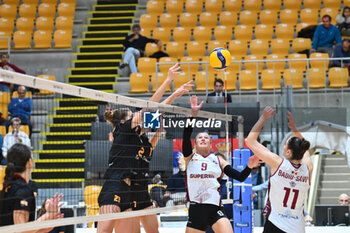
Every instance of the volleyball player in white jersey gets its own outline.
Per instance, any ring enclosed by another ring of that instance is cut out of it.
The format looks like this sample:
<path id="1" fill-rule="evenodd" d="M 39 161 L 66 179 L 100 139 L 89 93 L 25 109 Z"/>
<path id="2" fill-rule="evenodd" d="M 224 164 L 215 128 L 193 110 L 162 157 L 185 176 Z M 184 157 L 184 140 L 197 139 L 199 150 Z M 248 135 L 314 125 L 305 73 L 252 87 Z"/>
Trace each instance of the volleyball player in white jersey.
<path id="1" fill-rule="evenodd" d="M 275 112 L 271 107 L 266 107 L 259 119 L 252 129 L 246 140 L 248 147 L 262 160 L 270 166 L 271 174 L 269 179 L 268 200 L 264 210 L 264 214 L 266 218 L 266 222 L 264 226 L 264 233 L 281 233 L 285 232 L 290 233 L 305 233 L 304 209 L 303 204 L 310 185 L 311 175 L 313 167 L 308 150 L 310 146 L 309 142 L 305 140 L 295 126 L 293 116 L 288 112 L 289 126 L 294 133 L 294 137 L 290 138 L 283 147 L 283 158 L 273 153 L 257 141 L 259 134 L 267 119 L 273 116 Z"/>
<path id="2" fill-rule="evenodd" d="M 195 152 L 193 152 L 191 142 L 192 127 L 188 127 L 184 129 L 183 144 L 183 152 L 186 163 L 186 176 L 188 195 L 190 203 L 189 212 L 189 217 L 186 230 L 186 233 L 204 232 L 210 225 L 215 233 L 226 233 L 233 232 L 230 222 L 226 216 L 225 216 L 220 197 L 220 180 L 224 173 L 228 176 L 242 182 L 249 176 L 251 169 L 259 163 L 259 159 L 255 156 L 250 157 L 247 167 L 241 172 L 234 169 L 224 160 L 211 153 L 211 143 L 210 136 L 205 131 L 196 135 L 195 142 Z M 196 117 L 204 101 L 202 101 L 200 105 L 197 105 L 197 97 L 192 95 L 191 100 L 192 117 Z"/>

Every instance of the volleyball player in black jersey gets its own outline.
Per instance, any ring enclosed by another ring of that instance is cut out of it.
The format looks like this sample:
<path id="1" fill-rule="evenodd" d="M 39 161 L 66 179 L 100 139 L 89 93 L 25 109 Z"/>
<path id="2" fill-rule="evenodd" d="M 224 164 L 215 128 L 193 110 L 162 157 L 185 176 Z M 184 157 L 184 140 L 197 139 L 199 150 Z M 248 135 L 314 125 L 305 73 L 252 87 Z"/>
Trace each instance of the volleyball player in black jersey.
<path id="1" fill-rule="evenodd" d="M 138 152 L 140 144 L 140 129 L 139 124 L 142 123 L 143 110 L 133 113 L 128 108 L 124 108 L 111 111 L 106 111 L 105 116 L 106 120 L 112 124 L 114 129 L 113 132 L 114 140 L 109 155 L 109 167 L 106 172 L 104 178 L 106 179 L 98 199 L 100 209 L 99 214 L 114 213 L 131 210 L 132 197 L 131 182 L 132 171 L 135 165 L 135 156 Z M 129 218 L 129 219 L 105 221 L 99 222 L 98 227 L 98 232 L 112 232 L 114 228 L 123 232 L 134 232 L 140 229 L 134 223 L 135 219 Z M 177 64 L 169 69 L 168 77 L 158 89 L 154 95 L 150 98 L 150 101 L 159 102 L 165 91 L 172 81 L 180 68 Z M 182 86 L 168 97 L 163 103 L 167 103 L 188 92 L 186 88 L 194 86 L 189 82 Z"/>

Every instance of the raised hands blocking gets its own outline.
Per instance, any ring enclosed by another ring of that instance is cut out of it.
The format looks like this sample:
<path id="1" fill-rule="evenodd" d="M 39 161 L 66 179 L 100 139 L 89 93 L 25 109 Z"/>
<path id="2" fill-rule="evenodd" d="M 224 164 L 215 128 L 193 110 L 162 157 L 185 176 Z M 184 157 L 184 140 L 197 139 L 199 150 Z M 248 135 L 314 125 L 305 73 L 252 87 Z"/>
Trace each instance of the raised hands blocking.
<path id="1" fill-rule="evenodd" d="M 269 106 L 265 107 L 265 108 L 262 114 L 262 115 L 264 118 L 266 120 L 271 117 L 275 114 L 275 111 L 272 107 Z"/>
<path id="2" fill-rule="evenodd" d="M 192 84 L 193 80 L 190 81 L 184 84 L 176 90 L 175 91 L 173 94 L 174 94 L 175 98 L 181 97 L 183 95 L 189 92 L 189 88 L 191 88 L 195 85 Z"/>
<path id="3" fill-rule="evenodd" d="M 203 104 L 203 101 L 201 101 L 201 102 L 198 106 L 198 99 L 196 95 L 192 95 L 194 96 L 191 96 L 191 101 L 190 99 L 191 104 L 192 114 L 193 117 L 196 117 Z"/>
<path id="4" fill-rule="evenodd" d="M 168 72 L 168 76 L 167 78 L 171 80 L 175 80 L 174 79 L 177 74 L 180 74 L 179 70 L 182 68 L 180 66 L 177 62 L 175 65 L 170 68 L 169 68 Z"/>

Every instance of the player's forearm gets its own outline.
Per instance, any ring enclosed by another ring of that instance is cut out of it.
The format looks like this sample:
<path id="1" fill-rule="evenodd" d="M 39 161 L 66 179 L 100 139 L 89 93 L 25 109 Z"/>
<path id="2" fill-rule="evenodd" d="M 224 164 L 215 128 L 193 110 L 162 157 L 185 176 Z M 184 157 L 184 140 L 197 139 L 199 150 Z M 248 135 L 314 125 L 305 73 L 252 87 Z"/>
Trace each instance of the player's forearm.
<path id="1" fill-rule="evenodd" d="M 172 94 L 163 101 L 161 102 L 164 104 L 172 104 L 172 103 L 175 99 L 176 98 L 175 94 Z"/>
<path id="2" fill-rule="evenodd" d="M 162 83 L 162 84 L 156 91 L 153 96 L 149 99 L 150 101 L 159 102 L 162 97 L 164 94 L 166 90 L 171 83 L 172 80 L 168 78 Z"/>
<path id="3" fill-rule="evenodd" d="M 257 141 L 257 140 L 262 128 L 264 125 L 266 121 L 265 117 L 264 116 L 260 116 L 259 120 L 256 123 L 251 130 L 246 140 L 246 143 L 249 144 L 250 142 Z"/>
<path id="4" fill-rule="evenodd" d="M 302 139 L 304 138 L 300 132 L 297 128 L 297 127 L 294 126 L 291 130 L 293 131 L 293 135 L 296 137 L 298 137 Z"/>

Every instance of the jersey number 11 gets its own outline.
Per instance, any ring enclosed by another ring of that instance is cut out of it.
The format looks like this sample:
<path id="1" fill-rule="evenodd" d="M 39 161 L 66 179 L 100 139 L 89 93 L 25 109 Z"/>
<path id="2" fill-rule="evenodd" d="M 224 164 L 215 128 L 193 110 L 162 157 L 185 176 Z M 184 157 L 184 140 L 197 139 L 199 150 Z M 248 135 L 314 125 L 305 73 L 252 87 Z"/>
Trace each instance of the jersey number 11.
<path id="1" fill-rule="evenodd" d="M 283 207 L 288 207 L 287 204 L 290 194 L 291 189 L 286 187 L 283 189 L 286 191 L 285 194 L 283 201 Z M 297 189 L 292 189 L 292 191 L 294 194 L 293 200 L 292 202 L 291 209 L 295 209 L 296 203 L 298 198 L 299 192 L 299 190 Z"/>

